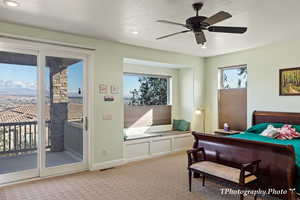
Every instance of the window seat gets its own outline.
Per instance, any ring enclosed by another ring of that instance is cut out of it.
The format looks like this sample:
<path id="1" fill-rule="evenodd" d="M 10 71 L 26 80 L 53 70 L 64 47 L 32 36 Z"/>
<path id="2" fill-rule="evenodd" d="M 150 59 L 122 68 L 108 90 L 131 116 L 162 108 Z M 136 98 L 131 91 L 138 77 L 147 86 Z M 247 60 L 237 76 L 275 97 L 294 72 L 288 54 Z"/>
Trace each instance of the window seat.
<path id="1" fill-rule="evenodd" d="M 152 132 L 134 135 L 127 136 L 126 140 L 125 141 L 135 140 L 148 138 L 157 137 L 170 136 L 175 135 L 188 134 L 192 132 L 188 131 L 176 131 L 170 130 L 168 131 Z"/>
<path id="2" fill-rule="evenodd" d="M 148 133 L 137 135 L 140 137 L 129 137 L 129 139 L 125 140 L 123 144 L 124 154 L 124 161 L 129 162 L 146 159 L 154 157 L 172 153 L 189 149 L 193 146 L 193 142 L 194 140 L 192 135 L 190 132 L 182 131 L 161 131 L 163 132 Z"/>

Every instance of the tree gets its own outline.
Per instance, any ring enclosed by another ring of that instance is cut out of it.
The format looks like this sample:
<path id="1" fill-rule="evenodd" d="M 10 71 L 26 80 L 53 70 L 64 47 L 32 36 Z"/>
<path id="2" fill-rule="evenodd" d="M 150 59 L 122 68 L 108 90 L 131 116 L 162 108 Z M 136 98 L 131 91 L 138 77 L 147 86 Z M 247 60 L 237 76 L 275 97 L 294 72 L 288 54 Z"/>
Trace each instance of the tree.
<path id="1" fill-rule="evenodd" d="M 132 95 L 130 99 L 130 103 L 128 104 L 135 105 L 139 104 L 138 99 L 138 91 L 135 89 L 129 92 L 131 95 Z"/>
<path id="2" fill-rule="evenodd" d="M 242 82 L 245 82 L 245 86 L 247 87 L 247 75 L 248 77 L 247 68 L 245 67 L 241 67 L 243 68 L 239 68 L 238 77 L 239 75 L 238 84 L 239 88 L 243 87 L 242 86 Z"/>
<path id="3" fill-rule="evenodd" d="M 229 87 L 229 83 L 228 78 L 226 73 L 223 73 L 223 87 L 226 89 L 230 88 Z"/>
<path id="4" fill-rule="evenodd" d="M 167 105 L 168 101 L 168 80 L 165 78 L 149 77 L 141 76 L 139 79 L 139 83 L 140 85 L 138 89 L 133 89 L 135 90 L 130 91 L 131 97 L 131 105 Z"/>

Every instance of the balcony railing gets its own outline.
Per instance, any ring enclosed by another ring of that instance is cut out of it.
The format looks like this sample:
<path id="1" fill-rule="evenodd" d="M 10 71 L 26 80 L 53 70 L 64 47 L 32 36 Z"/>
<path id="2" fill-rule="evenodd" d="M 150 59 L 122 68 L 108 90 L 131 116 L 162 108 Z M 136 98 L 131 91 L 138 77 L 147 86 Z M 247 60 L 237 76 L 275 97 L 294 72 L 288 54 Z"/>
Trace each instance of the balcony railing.
<path id="1" fill-rule="evenodd" d="M 34 122 L 22 122 L 4 123 L 0 123 L 0 155 L 7 155 L 14 154 L 29 153 L 34 152 L 37 150 L 39 133 L 38 135 L 38 128 L 37 121 L 32 121 Z M 47 121 L 49 122 L 46 122 L 46 147 L 47 149 L 51 147 L 51 137 L 50 132 L 48 127 L 51 121 Z"/>

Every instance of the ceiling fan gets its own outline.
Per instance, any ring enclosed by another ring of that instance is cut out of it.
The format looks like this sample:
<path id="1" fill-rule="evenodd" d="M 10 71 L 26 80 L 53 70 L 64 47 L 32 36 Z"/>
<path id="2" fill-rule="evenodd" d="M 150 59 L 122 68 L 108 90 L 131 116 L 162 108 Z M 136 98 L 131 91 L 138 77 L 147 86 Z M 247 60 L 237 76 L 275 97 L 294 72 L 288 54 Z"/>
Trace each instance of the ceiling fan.
<path id="1" fill-rule="evenodd" d="M 203 3 L 199 2 L 193 4 L 193 7 L 196 12 L 196 16 L 187 19 L 185 24 L 170 21 L 164 20 L 158 20 L 157 22 L 170 24 L 179 26 L 183 27 L 187 29 L 182 31 L 170 34 L 157 38 L 156 39 L 158 40 L 173 36 L 179 34 L 190 32 L 194 33 L 197 44 L 202 44 L 203 46 L 206 42 L 206 38 L 205 35 L 203 31 L 204 30 L 211 32 L 231 33 L 240 34 L 244 33 L 248 30 L 247 29 L 246 27 L 239 27 L 217 26 L 211 26 L 217 23 L 225 20 L 232 17 L 232 15 L 227 12 L 223 11 L 221 11 L 210 17 L 200 16 L 198 14 L 203 5 Z"/>

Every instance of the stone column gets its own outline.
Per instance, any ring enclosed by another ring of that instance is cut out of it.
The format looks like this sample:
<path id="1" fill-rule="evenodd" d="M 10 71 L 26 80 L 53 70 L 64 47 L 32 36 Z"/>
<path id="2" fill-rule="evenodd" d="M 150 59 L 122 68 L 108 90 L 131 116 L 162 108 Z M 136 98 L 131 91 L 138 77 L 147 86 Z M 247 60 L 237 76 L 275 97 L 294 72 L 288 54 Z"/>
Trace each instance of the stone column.
<path id="1" fill-rule="evenodd" d="M 47 65 L 50 69 L 50 120 L 51 122 L 49 127 L 51 135 L 51 152 L 59 152 L 64 151 L 64 130 L 65 124 L 68 119 L 68 87 L 67 83 L 68 79 L 67 74 L 67 69 L 68 65 L 65 65 L 62 58 L 47 57 Z"/>

